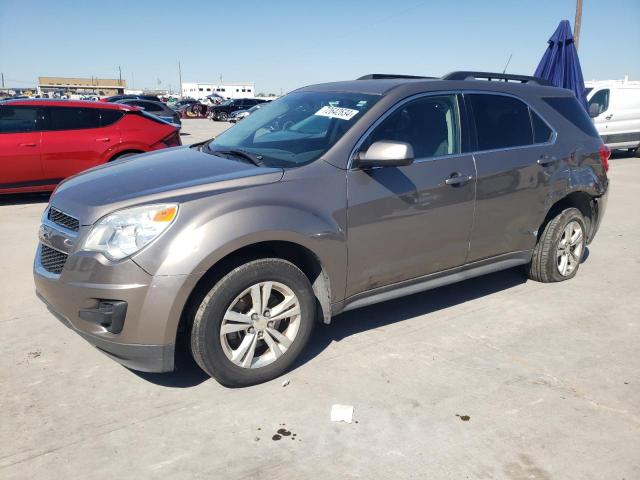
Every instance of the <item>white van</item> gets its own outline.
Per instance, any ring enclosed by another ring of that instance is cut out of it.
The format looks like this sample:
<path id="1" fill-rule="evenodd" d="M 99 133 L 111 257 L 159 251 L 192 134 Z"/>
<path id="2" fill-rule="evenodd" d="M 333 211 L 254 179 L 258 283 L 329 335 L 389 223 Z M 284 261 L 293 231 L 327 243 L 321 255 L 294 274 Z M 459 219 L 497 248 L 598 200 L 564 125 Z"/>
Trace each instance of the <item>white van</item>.
<path id="1" fill-rule="evenodd" d="M 613 149 L 628 149 L 640 155 L 640 135 L 640 82 L 625 80 L 622 81 L 586 82 L 588 92 L 587 97 L 589 112 L 604 143 Z"/>

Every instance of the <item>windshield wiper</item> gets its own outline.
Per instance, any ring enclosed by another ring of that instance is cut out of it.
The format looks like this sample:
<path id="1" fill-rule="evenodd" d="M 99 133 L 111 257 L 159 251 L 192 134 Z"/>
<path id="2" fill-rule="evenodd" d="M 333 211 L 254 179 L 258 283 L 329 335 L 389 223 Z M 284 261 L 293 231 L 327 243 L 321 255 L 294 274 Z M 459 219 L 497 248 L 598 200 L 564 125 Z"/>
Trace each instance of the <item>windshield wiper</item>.
<path id="1" fill-rule="evenodd" d="M 214 154 L 231 155 L 239 157 L 248 160 L 252 163 L 257 166 L 264 166 L 264 162 L 261 160 L 263 159 L 262 155 L 253 154 L 242 150 L 237 150 L 213 150 L 212 153 Z"/>

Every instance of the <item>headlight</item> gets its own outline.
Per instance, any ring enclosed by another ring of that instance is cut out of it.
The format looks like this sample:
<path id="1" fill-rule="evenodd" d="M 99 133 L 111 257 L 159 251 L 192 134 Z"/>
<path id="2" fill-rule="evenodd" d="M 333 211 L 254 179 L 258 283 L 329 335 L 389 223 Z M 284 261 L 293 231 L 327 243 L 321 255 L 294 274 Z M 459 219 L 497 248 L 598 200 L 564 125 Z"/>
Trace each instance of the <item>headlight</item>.
<path id="1" fill-rule="evenodd" d="M 177 215 L 178 209 L 178 204 L 156 204 L 119 210 L 104 217 L 94 225 L 83 245 L 82 250 L 102 252 L 110 260 L 120 260 L 135 253 L 150 243 L 169 227 Z"/>

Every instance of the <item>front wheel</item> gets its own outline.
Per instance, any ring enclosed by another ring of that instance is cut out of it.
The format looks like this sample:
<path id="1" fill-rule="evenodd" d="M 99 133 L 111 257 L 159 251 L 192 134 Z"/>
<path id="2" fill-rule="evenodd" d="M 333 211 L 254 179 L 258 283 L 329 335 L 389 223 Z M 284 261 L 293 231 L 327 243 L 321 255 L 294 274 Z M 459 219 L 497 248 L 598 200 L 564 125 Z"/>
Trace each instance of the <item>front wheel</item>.
<path id="1" fill-rule="evenodd" d="M 577 208 L 566 208 L 547 223 L 534 250 L 531 263 L 528 268 L 528 278 L 544 283 L 564 281 L 572 278 L 576 275 L 582 259 L 586 245 L 586 225 L 582 213 Z"/>
<path id="2" fill-rule="evenodd" d="M 225 386 L 235 387 L 252 385 L 270 380 L 284 373 L 293 363 L 303 349 L 309 339 L 315 323 L 315 298 L 308 278 L 292 263 L 279 259 L 262 259 L 249 262 L 233 270 L 219 281 L 203 299 L 194 317 L 191 335 L 191 348 L 194 359 L 202 369 Z"/>
<path id="3" fill-rule="evenodd" d="M 217 117 L 219 121 L 227 121 L 228 119 L 228 114 L 225 112 L 220 112 Z"/>

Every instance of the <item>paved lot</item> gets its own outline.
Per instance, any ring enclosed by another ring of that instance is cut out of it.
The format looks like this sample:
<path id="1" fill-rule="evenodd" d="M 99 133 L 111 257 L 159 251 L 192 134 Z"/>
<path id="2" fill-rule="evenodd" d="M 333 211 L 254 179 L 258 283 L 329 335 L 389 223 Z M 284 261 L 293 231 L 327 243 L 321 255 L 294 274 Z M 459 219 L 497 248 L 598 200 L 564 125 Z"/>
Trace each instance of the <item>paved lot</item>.
<path id="1" fill-rule="evenodd" d="M 0 268 L 3 274 L 0 302 L 0 478 L 117 479 L 269 478 L 572 479 L 640 479 L 640 320 L 640 242 L 640 159 L 616 158 L 611 167 L 612 188 L 607 217 L 576 279 L 561 284 L 545 285 L 528 281 L 515 269 L 340 315 L 332 326 L 318 328 L 306 357 L 287 377 L 291 384 L 282 388 L 282 379 L 247 389 L 226 389 L 209 379 L 185 359 L 177 373 L 159 375 L 134 373 L 108 359 L 54 319 L 34 296 L 31 267 L 39 220 L 46 197 L 14 197 L 0 200 Z M 225 125 L 195 120 L 185 123 L 185 144 L 210 136 Z M 328 414 L 333 403 L 354 405 L 356 424 L 330 423 Z M 297 434 L 274 441 L 272 437 L 280 427 Z"/>

